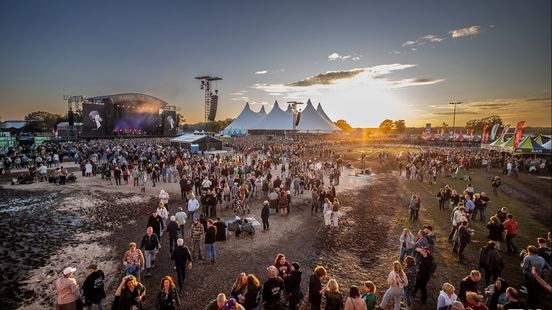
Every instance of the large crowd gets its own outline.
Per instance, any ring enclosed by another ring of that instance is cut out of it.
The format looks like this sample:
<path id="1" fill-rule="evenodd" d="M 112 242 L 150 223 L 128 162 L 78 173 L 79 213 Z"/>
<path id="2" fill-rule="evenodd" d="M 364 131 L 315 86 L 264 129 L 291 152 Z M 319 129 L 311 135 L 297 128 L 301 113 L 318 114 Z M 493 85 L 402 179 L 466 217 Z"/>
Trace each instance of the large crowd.
<path id="1" fill-rule="evenodd" d="M 294 212 L 292 201 L 296 195 L 309 195 L 311 203 L 311 216 L 321 211 L 325 227 L 339 226 L 340 204 L 336 194 L 345 162 L 329 141 L 296 137 L 292 140 L 281 137 L 242 137 L 229 140 L 234 152 L 208 155 L 194 154 L 183 148 L 171 146 L 166 139 L 103 140 L 58 144 L 45 143 L 37 148 L 13 148 L 1 152 L 0 173 L 25 167 L 32 182 L 49 181 L 63 186 L 70 174 L 62 166 L 65 157 L 78 165 L 83 178 L 99 176 L 106 182 L 120 186 L 134 186 L 138 191 L 150 187 L 162 188 L 165 183 L 179 183 L 184 206 L 176 208 L 166 191 L 160 190 L 158 204 L 147 220 L 146 232 L 140 243 L 130 242 L 128 250 L 122 254 L 122 278 L 114 293 L 113 309 L 142 309 L 146 294 L 159 309 L 176 309 L 181 303 L 180 298 L 186 279 L 186 271 L 199 261 L 217 264 L 217 242 L 225 241 L 228 230 L 235 234 L 255 234 L 255 227 L 243 217 L 251 212 L 251 203 L 261 201 L 262 231 L 270 231 L 269 217 L 277 215 L 284 217 Z M 475 221 L 487 221 L 489 241 L 481 247 L 478 268 L 471 271 L 458 285 L 458 292 L 452 283 L 443 283 L 441 292 L 436 292 L 438 303 L 427 307 L 439 309 L 518 309 L 524 307 L 519 298 L 523 295 L 529 305 L 536 304 L 544 289 L 551 291 L 543 273 L 552 263 L 552 233 L 538 239 L 536 245 L 530 245 L 520 254 L 515 240 L 519 225 L 514 214 L 503 208 L 489 217 L 488 210 L 501 185 L 500 176 L 492 178 L 493 194 L 481 192 L 465 172 L 475 168 L 503 168 L 504 177 L 527 173 L 551 174 L 551 159 L 534 157 L 520 158 L 483 150 L 465 150 L 442 148 L 431 148 L 421 151 L 400 153 L 393 160 L 387 152 L 379 153 L 379 160 L 391 162 L 407 180 L 437 184 L 437 178 L 460 178 L 466 181 L 466 189 L 455 189 L 448 185 L 440 189 L 436 197 L 439 210 L 450 213 L 449 249 L 437 248 L 434 227 L 426 225 L 414 234 L 406 227 L 400 235 L 396 260 L 390 260 L 386 291 L 381 300 L 377 300 L 375 283 L 369 279 L 359 279 L 358 285 L 351 286 L 345 297 L 339 286 L 339 279 L 329 277 L 331 271 L 322 266 L 315 267 L 308 279 L 308 292 L 302 290 L 303 270 L 299 263 L 288 259 L 285 254 L 277 253 L 273 262 L 267 262 L 266 275 L 240 273 L 232 285 L 230 294 L 219 293 L 208 305 L 198 305 L 196 309 L 297 309 L 300 303 L 308 302 L 310 309 L 370 309 L 385 308 L 391 301 L 396 309 L 412 306 L 420 290 L 419 304 L 424 305 L 428 299 L 427 284 L 438 267 L 433 258 L 435 251 L 451 250 L 463 263 L 465 247 L 478 245 L 472 238 L 474 231 L 469 225 Z M 66 267 L 56 284 L 59 309 L 104 308 L 106 293 L 103 285 L 106 275 L 95 265 L 89 265 L 89 274 L 80 287 L 73 277 L 76 268 Z M 156 273 L 155 260 L 162 254 L 160 240 L 168 237 L 170 246 L 167 252 L 174 263 L 175 275 L 166 275 L 156 288 L 146 288 L 141 280 Z M 524 288 L 512 288 L 501 275 L 504 264 L 500 250 L 504 242 L 508 253 L 520 255 Z M 419 194 L 413 194 L 407 206 L 412 226 L 419 222 L 423 202 Z M 226 223 L 219 216 L 228 209 L 237 216 L 235 221 Z M 185 237 L 190 239 L 189 246 L 185 245 Z M 56 169 L 48 174 L 50 166 Z"/>

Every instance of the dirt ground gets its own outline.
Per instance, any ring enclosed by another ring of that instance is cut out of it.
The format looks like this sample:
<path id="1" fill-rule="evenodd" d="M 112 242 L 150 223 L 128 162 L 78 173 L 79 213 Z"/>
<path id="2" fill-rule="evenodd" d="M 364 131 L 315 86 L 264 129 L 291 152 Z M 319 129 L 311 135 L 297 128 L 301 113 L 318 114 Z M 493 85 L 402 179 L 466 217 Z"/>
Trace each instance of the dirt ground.
<path id="1" fill-rule="evenodd" d="M 158 190 L 164 189 L 170 193 L 169 212 L 173 215 L 184 203 L 180 198 L 178 184 L 159 183 L 156 188 L 148 187 L 145 194 L 130 185 L 122 186 L 111 185 L 99 178 L 79 178 L 77 182 L 62 186 L 43 183 L 15 186 L 5 185 L 0 191 L 0 226 L 4 230 L 0 251 L 4 259 L 0 265 L 0 309 L 52 309 L 55 299 L 55 282 L 64 267 L 71 265 L 78 267 L 74 277 L 82 284 L 86 276 L 85 266 L 96 263 L 107 275 L 108 307 L 122 275 L 122 255 L 131 241 L 138 243 L 145 232 L 147 217 L 156 206 Z M 327 266 L 329 276 L 337 279 L 345 295 L 351 285 L 359 285 L 370 279 L 378 286 L 378 302 L 387 288 L 385 281 L 391 267 L 391 262 L 398 257 L 398 234 L 404 225 L 407 214 L 404 209 L 410 189 L 398 175 L 392 159 L 380 163 L 375 156 L 380 149 L 373 148 L 369 154 L 367 165 L 375 173 L 370 176 L 353 176 L 355 170 L 344 169 L 341 184 L 336 188 L 343 209 L 339 228 L 325 228 L 321 214 L 311 216 L 309 191 L 293 198 L 291 213 L 288 217 L 270 216 L 271 231 L 264 234 L 259 226 L 253 239 L 243 235 L 240 240 L 231 235 L 227 241 L 217 243 L 217 261 L 215 265 L 199 262 L 188 271 L 184 291 L 181 296 L 182 309 L 201 309 L 220 292 L 229 294 L 233 282 L 240 272 L 256 274 L 263 283 L 266 279 L 266 267 L 272 264 L 276 253 L 284 253 L 289 260 L 299 262 L 303 271 L 303 292 L 308 293 L 308 278 L 316 265 Z M 147 288 L 146 309 L 152 309 L 161 278 L 167 274 L 176 277 L 169 255 L 168 237 L 164 236 L 152 277 L 142 279 Z M 434 309 L 437 293 L 444 280 L 456 281 L 470 266 L 456 267 L 449 270 L 458 274 L 448 275 L 449 261 L 439 258 L 439 268 L 443 275 L 431 281 L 428 287 L 429 299 L 426 305 L 414 304 L 413 309 Z M 250 216 L 260 219 L 261 200 L 253 200 Z M 225 220 L 236 216 L 230 211 L 223 211 L 219 216 Z M 190 245 L 188 222 L 186 231 L 185 244 Z M 509 185 L 532 197 L 532 193 L 513 185 Z M 534 192 L 542 193 L 546 189 L 538 187 Z"/>

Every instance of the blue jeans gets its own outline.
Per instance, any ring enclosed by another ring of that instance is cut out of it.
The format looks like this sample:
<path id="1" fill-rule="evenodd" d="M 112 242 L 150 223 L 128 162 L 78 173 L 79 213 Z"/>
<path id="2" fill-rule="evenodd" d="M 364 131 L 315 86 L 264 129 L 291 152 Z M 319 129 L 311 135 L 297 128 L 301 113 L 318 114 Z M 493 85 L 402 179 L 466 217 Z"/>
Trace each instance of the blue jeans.
<path id="1" fill-rule="evenodd" d="M 409 308 L 411 305 L 412 297 L 412 293 L 410 289 L 406 288 L 405 290 L 404 288 L 404 295 L 406 303 L 406 304 Z"/>
<path id="2" fill-rule="evenodd" d="M 98 309 L 100 310 L 104 310 L 104 305 L 103 303 L 104 299 L 102 299 L 104 298 L 100 299 L 98 303 L 95 303 L 98 305 Z M 87 310 L 93 310 L 94 306 L 94 304 L 90 303 L 92 304 L 87 304 Z"/>
<path id="3" fill-rule="evenodd" d="M 400 261 L 402 262 L 406 256 L 411 256 L 413 252 L 413 249 L 408 249 L 401 247 L 400 250 Z"/>
<path id="4" fill-rule="evenodd" d="M 389 288 L 385 293 L 381 302 L 380 307 L 385 308 L 386 308 L 387 304 L 392 297 L 394 300 L 394 309 L 396 310 L 400 310 L 400 304 L 401 298 L 404 294 L 404 289 L 400 288 L 401 289 L 395 289 Z"/>
<path id="5" fill-rule="evenodd" d="M 215 243 L 209 244 L 206 243 L 205 246 L 205 250 L 207 258 L 209 261 L 214 262 L 216 259 L 216 252 Z"/>

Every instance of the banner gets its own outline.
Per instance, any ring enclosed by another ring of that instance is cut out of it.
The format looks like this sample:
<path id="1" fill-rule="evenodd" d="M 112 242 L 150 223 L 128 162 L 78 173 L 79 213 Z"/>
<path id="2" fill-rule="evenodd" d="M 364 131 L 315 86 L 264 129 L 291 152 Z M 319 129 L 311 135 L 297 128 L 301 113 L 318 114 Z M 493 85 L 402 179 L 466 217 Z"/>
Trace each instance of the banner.
<path id="1" fill-rule="evenodd" d="M 505 136 L 507 132 L 511 126 L 510 124 L 505 124 L 502 133 L 500 135 L 497 139 L 497 140 L 501 140 L 504 139 Z"/>
<path id="2" fill-rule="evenodd" d="M 487 142 L 486 138 L 487 136 L 487 130 L 489 126 L 489 124 L 485 123 L 483 126 L 483 128 L 481 138 L 481 142 L 482 144 Z"/>
<path id="3" fill-rule="evenodd" d="M 105 109 L 104 105 L 84 103 L 83 106 L 83 128 L 82 132 L 83 136 L 88 137 L 92 137 L 105 136 L 106 132 L 105 128 L 106 126 L 106 120 L 108 119 L 105 115 Z"/>
<path id="4" fill-rule="evenodd" d="M 525 121 L 519 121 L 516 127 L 514 141 L 514 146 L 512 147 L 517 148 L 519 145 L 519 141 L 520 143 L 523 136 L 523 129 L 525 125 Z"/>
<path id="5" fill-rule="evenodd" d="M 163 111 L 162 115 L 162 119 L 163 135 L 166 136 L 175 136 L 177 131 L 178 121 L 176 113 L 176 111 Z"/>
<path id="6" fill-rule="evenodd" d="M 496 136 L 497 133 L 500 125 L 499 123 L 495 123 L 492 128 L 491 131 L 490 136 L 490 140 L 488 141 L 492 140 L 495 140 Z"/>

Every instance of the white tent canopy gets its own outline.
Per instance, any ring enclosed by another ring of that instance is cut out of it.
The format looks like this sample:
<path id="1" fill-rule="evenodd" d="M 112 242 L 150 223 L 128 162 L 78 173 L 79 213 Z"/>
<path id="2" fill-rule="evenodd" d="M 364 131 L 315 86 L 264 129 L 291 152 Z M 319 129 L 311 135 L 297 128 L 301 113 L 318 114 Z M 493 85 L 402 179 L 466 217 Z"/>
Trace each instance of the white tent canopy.
<path id="1" fill-rule="evenodd" d="M 300 131 L 304 131 L 327 132 L 336 131 L 332 123 L 319 114 L 317 110 L 314 107 L 309 99 L 305 108 L 301 113 L 299 125 L 296 127 Z"/>
<path id="2" fill-rule="evenodd" d="M 224 135 L 234 135 L 247 134 L 250 130 L 281 131 L 293 130 L 293 112 L 290 104 L 284 112 L 281 108 L 276 100 L 270 112 L 266 114 L 264 105 L 258 113 L 251 110 L 249 103 L 247 103 L 242 111 L 234 121 L 224 129 Z M 317 107 L 321 112 L 314 108 L 309 98 L 306 106 L 302 111 L 300 116 L 299 123 L 295 130 L 302 132 L 328 132 L 341 131 L 341 129 L 332 122 L 323 110 L 321 106 Z"/>

